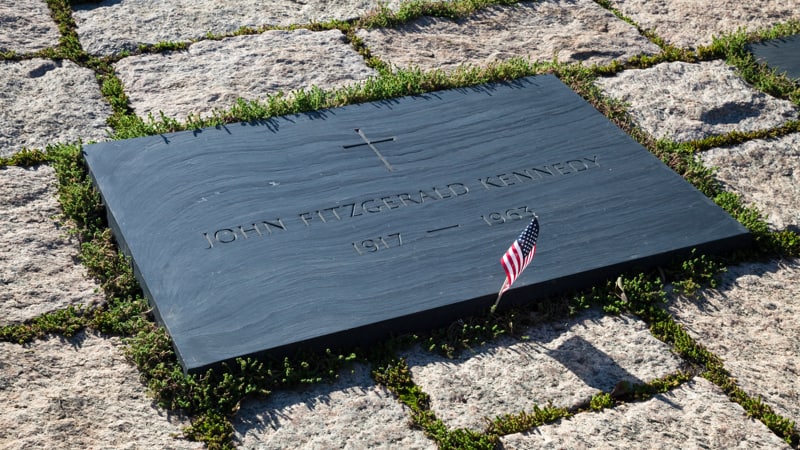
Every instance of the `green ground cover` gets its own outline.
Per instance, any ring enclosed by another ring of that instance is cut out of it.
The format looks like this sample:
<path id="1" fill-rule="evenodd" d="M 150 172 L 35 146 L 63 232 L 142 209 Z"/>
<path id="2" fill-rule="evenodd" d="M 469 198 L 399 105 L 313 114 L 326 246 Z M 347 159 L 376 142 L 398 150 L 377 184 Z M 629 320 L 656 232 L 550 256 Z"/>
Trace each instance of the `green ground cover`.
<path id="1" fill-rule="evenodd" d="M 50 334 L 70 336 L 84 329 L 126 338 L 128 356 L 157 401 L 165 408 L 185 410 L 193 420 L 185 436 L 204 442 L 211 448 L 231 448 L 233 431 L 231 422 L 243 397 L 265 394 L 303 384 L 329 381 L 355 361 L 371 365 L 375 381 L 393 393 L 410 410 L 411 420 L 442 448 L 494 448 L 502 435 L 524 431 L 571 416 L 644 400 L 682 385 L 697 375 L 705 377 L 794 448 L 800 448 L 800 432 L 793 422 L 778 415 L 754 393 L 745 393 L 717 357 L 689 335 L 666 310 L 666 283 L 685 296 L 697 295 L 703 287 L 712 285 L 728 264 L 800 255 L 800 236 L 792 230 L 771 231 L 759 211 L 734 194 L 724 190 L 698 158 L 698 151 L 800 132 L 800 120 L 764 131 L 729 134 L 681 144 L 655 140 L 633 124 L 624 105 L 603 95 L 592 81 L 632 68 L 646 68 L 665 61 L 692 62 L 721 59 L 736 67 L 740 75 L 757 89 L 800 106 L 800 86 L 757 63 L 745 49 L 747 43 L 800 33 L 798 21 L 751 33 L 740 31 L 716 38 L 710 46 L 693 51 L 670 46 L 650 30 L 645 30 L 601 0 L 596 2 L 639 29 L 642 34 L 662 48 L 661 53 L 593 67 L 516 59 L 483 67 L 462 67 L 451 73 L 392 68 L 369 52 L 369 48 L 354 35 L 358 28 L 398 26 L 424 15 L 463 19 L 482 7 L 516 4 L 512 1 L 464 0 L 449 2 L 410 1 L 395 12 L 383 8 L 356 21 L 298 25 L 312 30 L 339 29 L 379 75 L 362 83 L 334 90 L 311 88 L 273 95 L 261 101 L 239 100 L 236 104 L 205 117 L 194 116 L 182 122 L 163 115 L 139 117 L 130 108 L 123 86 L 111 65 L 131 52 L 107 58 L 88 55 L 80 46 L 70 5 L 88 1 L 46 0 L 62 35 L 57 47 L 30 54 L 3 53 L 0 58 L 10 60 L 38 57 L 69 60 L 95 71 L 101 91 L 114 110 L 109 122 L 115 140 L 270 117 L 547 73 L 555 75 L 749 229 L 756 243 L 750 250 L 712 259 L 700 254 L 648 273 L 626 273 L 583 292 L 575 292 L 516 309 L 466 318 L 448 327 L 415 335 L 402 336 L 365 348 L 330 349 L 321 353 L 302 352 L 284 359 L 246 360 L 198 375 L 185 375 L 177 361 L 168 334 L 156 325 L 127 260 L 117 249 L 106 222 L 103 206 L 87 175 L 80 151 L 82 143 L 54 144 L 42 149 L 27 149 L 0 160 L 0 165 L 33 166 L 46 163 L 56 168 L 60 203 L 81 243 L 80 257 L 90 274 L 99 280 L 107 302 L 97 307 L 72 307 L 46 314 L 22 324 L 0 327 L 0 340 L 22 343 Z M 586 404 L 569 409 L 540 404 L 527 411 L 488 419 L 484 432 L 448 428 L 430 409 L 430 397 L 415 383 L 407 364 L 397 354 L 415 344 L 449 357 L 505 335 L 523 339 L 525 327 L 575 314 L 589 308 L 600 308 L 607 314 L 633 314 L 646 322 L 655 337 L 665 342 L 686 361 L 687 369 L 641 385 L 624 385 L 611 392 L 598 393 Z M 136 53 L 185 50 L 193 42 L 169 42 L 140 47 Z M 230 35 L 259 33 L 267 30 L 243 28 Z M 209 35 L 205 39 L 221 39 L 227 35 Z"/>

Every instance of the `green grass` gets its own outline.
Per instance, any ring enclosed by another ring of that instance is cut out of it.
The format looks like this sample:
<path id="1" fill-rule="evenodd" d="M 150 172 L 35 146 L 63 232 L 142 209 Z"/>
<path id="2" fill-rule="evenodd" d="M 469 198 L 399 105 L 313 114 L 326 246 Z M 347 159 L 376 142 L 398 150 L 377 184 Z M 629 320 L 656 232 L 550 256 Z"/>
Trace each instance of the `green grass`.
<path id="1" fill-rule="evenodd" d="M 45 152 L 38 149 L 33 149 L 23 148 L 23 149 L 9 156 L 5 157 L 0 156 L 0 168 L 8 166 L 30 167 L 40 165 L 48 162 L 48 158 Z"/>
<path id="2" fill-rule="evenodd" d="M 469 0 L 435 1 L 411 0 L 402 3 L 397 11 L 393 11 L 384 4 L 377 10 L 367 15 L 356 22 L 357 26 L 363 28 L 377 28 L 398 27 L 423 16 L 446 18 L 452 20 L 463 19 L 481 9 L 497 5 L 516 5 L 519 0 Z"/>
<path id="3" fill-rule="evenodd" d="M 307 89 L 299 89 L 290 93 L 280 92 L 269 96 L 263 101 L 239 99 L 230 109 L 217 110 L 207 117 L 193 117 L 183 123 L 162 114 L 157 116 L 150 115 L 145 118 L 131 115 L 121 116 L 115 124 L 113 139 L 123 139 L 220 125 L 241 121 L 260 121 L 279 116 L 372 101 L 388 99 L 446 89 L 470 86 L 491 81 L 507 81 L 534 74 L 555 70 L 557 66 L 547 63 L 531 63 L 519 58 L 507 62 L 495 64 L 482 68 L 462 67 L 451 73 L 439 71 L 424 72 L 418 69 L 400 70 L 385 73 L 378 77 L 370 78 L 363 82 L 332 90 L 327 90 L 314 87 Z"/>
<path id="4" fill-rule="evenodd" d="M 632 58 L 620 66 L 620 70 L 623 68 L 630 68 L 645 69 L 664 62 L 682 61 L 687 62 L 696 62 L 700 57 L 698 53 L 690 50 L 677 47 L 670 44 L 652 30 L 647 30 L 642 28 L 632 19 L 613 7 L 608 0 L 594 0 L 597 4 L 613 13 L 616 17 L 636 28 L 639 33 L 660 47 L 661 52 L 655 55 L 639 55 Z"/>
<path id="5" fill-rule="evenodd" d="M 762 64 L 756 61 L 752 54 L 747 51 L 747 44 L 755 42 L 800 34 L 800 21 L 794 20 L 749 33 L 741 29 L 736 32 L 714 38 L 708 52 L 715 56 L 723 58 L 730 64 L 736 67 L 740 76 L 757 89 L 775 97 L 792 101 L 796 105 L 800 106 L 800 83 L 793 81 Z"/>
<path id="6" fill-rule="evenodd" d="M 82 241 L 81 258 L 112 301 L 97 310 L 87 311 L 71 309 L 10 331 L 6 340 L 31 339 L 44 333 L 72 333 L 84 326 L 129 337 L 128 356 L 135 362 L 157 401 L 167 408 L 187 410 L 193 417 L 192 426 L 185 431 L 188 437 L 206 442 L 212 448 L 230 447 L 231 429 L 230 420 L 242 398 L 249 395 L 264 395 L 273 390 L 334 377 L 341 365 L 355 358 L 334 353 L 267 362 L 240 360 L 234 365 L 199 375 L 184 375 L 172 350 L 169 337 L 153 324 L 127 261 L 116 249 L 104 220 L 102 205 L 85 172 L 78 145 L 49 147 L 45 157 L 56 168 L 61 202 Z M 439 72 L 398 71 L 356 86 L 333 91 L 313 89 L 294 96 L 276 95 L 264 103 L 241 101 L 231 109 L 212 117 L 181 123 L 162 116 L 160 120 L 138 121 L 131 128 L 119 128 L 117 138 L 173 131 L 203 125 L 239 120 L 265 120 L 276 115 L 328 107 L 355 101 L 365 101 L 518 77 L 534 73 L 554 73 L 617 122 L 629 127 L 622 105 L 604 98 L 592 83 L 595 73 L 585 68 L 552 64 L 532 65 L 521 59 L 483 69 L 463 68 L 450 75 Z M 443 448 L 492 448 L 503 433 L 566 417 L 558 408 L 548 407 L 494 421 L 486 433 L 447 428 L 430 409 L 428 396 L 414 384 L 407 367 L 400 359 L 383 364 L 373 355 L 376 381 L 385 386 L 410 408 L 413 421 Z M 630 312 L 639 315 L 652 324 L 655 335 L 673 344 L 677 353 L 698 364 L 714 358 L 683 333 L 663 310 L 665 298 L 661 278 L 641 274 L 602 285 L 571 305 L 574 312 L 595 304 L 610 313 Z M 497 315 L 468 318 L 449 327 L 416 338 L 431 350 L 452 356 L 463 350 L 488 342 L 502 335 L 515 335 L 526 325 L 521 311 L 512 311 Z M 655 145 L 662 157 L 692 182 L 707 184 L 705 191 L 714 192 L 707 172 L 700 170 L 692 148 L 672 147 L 663 143 Z M 687 290 L 695 290 L 713 278 L 717 265 L 701 256 L 694 256 L 670 271 Z M 588 409 L 611 407 L 624 399 L 598 395 Z M 544 302 L 558 306 L 548 317 L 566 314 L 570 309 L 566 303 Z M 752 226 L 764 226 L 757 216 L 741 219 Z M 775 426 L 784 426 L 781 420 L 762 416 Z"/>
<path id="7" fill-rule="evenodd" d="M 373 372 L 373 377 L 377 383 L 383 386 L 391 392 L 410 410 L 412 421 L 437 443 L 440 449 L 494 449 L 497 443 L 497 436 L 490 433 L 481 433 L 465 429 L 449 430 L 441 420 L 436 418 L 435 414 L 430 408 L 430 397 L 418 386 L 413 382 L 410 370 L 404 359 L 388 358 L 381 354 L 378 358 L 383 359 Z"/>
<path id="8" fill-rule="evenodd" d="M 624 402 L 641 401 L 680 386 L 699 373 L 719 386 L 753 418 L 760 420 L 793 447 L 800 448 L 800 438 L 795 424 L 776 413 L 760 399 L 743 392 L 718 358 L 697 341 L 664 309 L 667 299 L 664 283 L 670 283 L 679 294 L 694 295 L 713 283 L 728 264 L 764 258 L 800 255 L 800 239 L 794 231 L 771 231 L 757 209 L 744 205 L 740 197 L 722 190 L 712 171 L 701 164 L 696 154 L 709 148 L 800 132 L 800 121 L 757 132 L 727 134 L 684 144 L 655 140 L 634 125 L 623 104 L 603 95 L 593 80 L 632 68 L 646 68 L 665 61 L 695 61 L 722 58 L 734 65 L 748 82 L 771 95 L 800 104 L 797 86 L 754 61 L 744 50 L 746 43 L 800 32 L 800 23 L 792 22 L 754 33 L 739 32 L 716 38 L 712 45 L 693 52 L 671 46 L 655 34 L 639 28 L 640 32 L 663 49 L 657 56 L 640 56 L 603 66 L 589 67 L 515 59 L 478 68 L 464 66 L 451 73 L 392 68 L 373 55 L 355 33 L 356 28 L 399 26 L 424 15 L 458 20 L 492 5 L 514 5 L 516 1 L 461 0 L 450 2 L 407 1 L 396 13 L 384 8 L 353 22 L 327 22 L 301 26 L 313 30 L 338 29 L 380 75 L 362 83 L 332 90 L 313 88 L 272 95 L 260 102 L 240 99 L 236 104 L 205 117 L 192 117 L 182 122 L 163 115 L 140 118 L 131 112 L 123 85 L 113 72 L 112 63 L 132 53 L 102 58 L 87 54 L 79 43 L 70 5 L 93 1 L 46 0 L 62 35 L 58 46 L 33 55 L 73 61 L 96 72 L 99 87 L 114 111 L 108 123 L 114 128 L 113 140 L 247 121 L 260 121 L 283 115 L 518 78 L 547 72 L 555 75 L 754 233 L 754 249 L 715 260 L 694 253 L 656 272 L 626 274 L 571 297 L 547 299 L 521 309 L 464 318 L 448 327 L 385 341 L 370 349 L 334 349 L 319 353 L 300 352 L 285 359 L 242 359 L 202 374 L 185 375 L 177 361 L 169 336 L 157 326 L 126 259 L 119 251 L 108 228 L 100 199 L 87 176 L 79 144 L 48 146 L 45 150 L 27 149 L 0 160 L 0 165 L 34 166 L 48 163 L 57 170 L 59 200 L 80 241 L 80 260 L 100 283 L 107 302 L 94 308 L 70 307 L 37 317 L 23 324 L 0 327 L 0 341 L 25 342 L 50 334 L 70 336 L 85 328 L 126 338 L 126 356 L 135 363 L 157 402 L 166 408 L 186 410 L 193 419 L 184 434 L 215 449 L 232 448 L 232 419 L 242 399 L 304 384 L 329 381 L 355 361 L 372 366 L 373 379 L 393 393 L 410 411 L 411 420 L 442 448 L 495 448 L 501 436 L 530 429 L 578 414 L 612 408 Z M 647 322 L 654 336 L 666 342 L 691 368 L 641 385 L 621 384 L 614 391 L 597 393 L 585 404 L 570 409 L 535 405 L 529 410 L 488 420 L 484 432 L 448 428 L 430 409 L 430 397 L 415 383 L 408 365 L 395 354 L 415 343 L 449 358 L 507 335 L 523 340 L 526 327 L 575 314 L 593 306 L 612 314 L 635 314 Z M 194 41 L 161 43 L 140 47 L 136 53 L 185 50 Z M 242 28 L 230 34 L 205 36 L 210 39 L 258 33 L 277 28 Z M 639 27 L 603 1 L 597 1 L 622 19 Z M 15 59 L 21 56 L 6 52 L 0 58 Z"/>

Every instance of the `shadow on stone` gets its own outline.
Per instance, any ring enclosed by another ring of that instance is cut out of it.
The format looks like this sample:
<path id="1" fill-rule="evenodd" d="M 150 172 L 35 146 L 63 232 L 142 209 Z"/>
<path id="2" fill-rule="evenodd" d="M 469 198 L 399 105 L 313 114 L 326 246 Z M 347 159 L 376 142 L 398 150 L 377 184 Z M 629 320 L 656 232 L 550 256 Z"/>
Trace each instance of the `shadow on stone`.
<path id="1" fill-rule="evenodd" d="M 38 78 L 44 76 L 48 72 L 57 68 L 57 67 L 61 67 L 61 62 L 52 61 L 48 61 L 37 68 L 29 72 L 29 78 Z"/>
<path id="2" fill-rule="evenodd" d="M 245 400 L 252 403 L 252 408 L 248 409 L 244 414 L 240 414 L 237 423 L 237 431 L 243 435 L 251 431 L 257 431 L 262 434 L 268 429 L 277 430 L 293 419 L 290 411 L 302 404 L 310 414 L 322 406 L 331 407 L 334 402 L 331 397 L 332 391 L 343 390 L 354 396 L 365 395 L 369 387 L 365 384 L 358 384 L 351 386 L 347 383 L 345 389 L 340 383 L 319 383 L 310 388 L 299 388 L 295 390 L 272 394 L 268 397 Z"/>
<path id="3" fill-rule="evenodd" d="M 759 108 L 752 104 L 732 102 L 728 102 L 720 106 L 703 112 L 700 117 L 701 121 L 710 125 L 729 124 L 738 123 L 745 119 L 749 118 L 758 117 L 761 112 Z"/>
<path id="4" fill-rule="evenodd" d="M 427 439 L 421 431 L 415 432 L 408 431 L 408 416 L 404 407 L 385 389 L 376 385 L 371 379 L 369 365 L 357 364 L 340 372 L 340 378 L 333 382 L 301 386 L 294 390 L 276 392 L 266 397 L 249 398 L 243 401 L 234 421 L 235 439 L 244 448 L 383 448 L 386 441 L 397 444 L 394 448 L 428 448 Z"/>
<path id="5" fill-rule="evenodd" d="M 669 309 L 680 308 L 682 304 L 687 304 L 692 303 L 704 314 L 710 315 L 720 313 L 721 309 L 710 302 L 707 296 L 718 297 L 724 300 L 728 300 L 735 301 L 728 298 L 728 292 L 735 288 L 743 288 L 740 282 L 739 278 L 745 275 L 748 275 L 760 278 L 767 274 L 773 274 L 779 272 L 782 268 L 781 260 L 774 260 L 764 263 L 746 263 L 738 266 L 728 267 L 726 273 L 720 274 L 718 284 L 716 288 L 707 288 L 698 292 L 692 297 L 688 297 L 674 293 L 669 296 L 670 298 Z"/>
<path id="6" fill-rule="evenodd" d="M 641 380 L 622 367 L 608 355 L 580 336 L 575 335 L 569 338 L 553 350 L 546 351 L 548 355 L 556 360 L 568 369 L 590 387 L 606 392 L 611 391 L 619 381 L 625 381 L 637 384 L 643 384 Z"/>

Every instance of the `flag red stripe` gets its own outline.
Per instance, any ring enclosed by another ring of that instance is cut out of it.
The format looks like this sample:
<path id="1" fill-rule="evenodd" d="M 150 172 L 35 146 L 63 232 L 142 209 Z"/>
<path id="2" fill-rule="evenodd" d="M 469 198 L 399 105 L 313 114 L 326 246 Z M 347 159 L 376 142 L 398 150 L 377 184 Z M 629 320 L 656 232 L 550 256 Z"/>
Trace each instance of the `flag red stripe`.
<path id="1" fill-rule="evenodd" d="M 506 274 L 506 280 L 504 283 L 499 295 L 508 290 L 517 278 L 531 262 L 534 257 L 536 248 L 536 242 L 538 235 L 538 221 L 535 216 L 531 223 L 523 232 L 518 239 L 514 241 L 507 251 L 500 260 L 502 266 Z"/>

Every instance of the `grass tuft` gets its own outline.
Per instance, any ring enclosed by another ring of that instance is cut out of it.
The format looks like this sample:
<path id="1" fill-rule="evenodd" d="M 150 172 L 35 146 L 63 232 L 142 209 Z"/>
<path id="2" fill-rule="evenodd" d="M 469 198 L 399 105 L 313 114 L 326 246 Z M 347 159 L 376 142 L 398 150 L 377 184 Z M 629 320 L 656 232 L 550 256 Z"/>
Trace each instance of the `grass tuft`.
<path id="1" fill-rule="evenodd" d="M 440 449 L 494 449 L 497 443 L 497 436 L 491 433 L 486 434 L 464 429 L 448 430 L 442 421 L 436 418 L 434 413 L 430 409 L 430 397 L 418 386 L 413 382 L 411 372 L 404 359 L 388 358 L 372 372 L 374 380 L 388 389 L 405 405 L 410 409 L 413 423 L 419 427 L 430 437 L 436 441 Z"/>
<path id="2" fill-rule="evenodd" d="M 126 55 L 102 58 L 87 54 L 79 43 L 70 5 L 95 1 L 46 0 L 62 35 L 57 47 L 38 52 L 39 56 L 73 61 L 96 72 L 101 91 L 114 110 L 109 122 L 117 140 L 244 121 L 262 121 L 278 116 L 490 82 L 507 81 L 542 73 L 553 73 L 594 106 L 744 224 L 754 233 L 759 255 L 800 255 L 800 238 L 792 231 L 771 232 L 756 209 L 744 207 L 740 197 L 724 192 L 697 157 L 697 152 L 714 146 L 729 145 L 757 138 L 779 136 L 800 131 L 800 122 L 791 122 L 776 129 L 753 133 L 736 133 L 685 144 L 657 142 L 634 126 L 623 104 L 605 96 L 592 81 L 631 67 L 643 68 L 666 61 L 726 58 L 750 82 L 763 91 L 799 104 L 797 88 L 752 60 L 744 49 L 748 42 L 797 33 L 800 26 L 793 21 L 755 34 L 735 33 L 694 52 L 670 46 L 652 32 L 639 30 L 663 50 L 656 56 L 638 56 L 629 61 L 589 67 L 515 59 L 482 67 L 461 67 L 451 72 L 393 68 L 373 55 L 355 33 L 356 27 L 400 26 L 424 15 L 459 20 L 492 5 L 514 5 L 517 1 L 459 0 L 449 2 L 405 1 L 397 12 L 384 7 L 352 23 L 337 22 L 313 23 L 302 27 L 314 30 L 339 29 L 351 44 L 380 75 L 364 82 L 334 90 L 312 88 L 272 95 L 262 101 L 240 99 L 229 109 L 216 111 L 208 117 L 193 116 L 181 122 L 162 114 L 140 118 L 134 115 L 112 64 Z M 184 375 L 165 330 L 157 327 L 125 256 L 119 252 L 107 227 L 103 205 L 86 172 L 79 144 L 49 146 L 43 151 L 26 149 L 0 161 L 0 165 L 33 166 L 47 162 L 54 166 L 59 183 L 59 199 L 81 242 L 81 258 L 93 276 L 98 278 L 108 301 L 96 308 L 71 307 L 41 316 L 24 324 L 0 327 L 0 341 L 24 342 L 52 333 L 69 336 L 85 328 L 126 337 L 128 358 L 136 364 L 158 403 L 170 409 L 183 409 L 193 416 L 192 425 L 185 430 L 186 436 L 216 449 L 232 448 L 232 419 L 242 399 L 306 383 L 317 383 L 336 378 L 338 371 L 355 361 L 365 361 L 358 351 L 300 353 L 284 359 L 239 359 L 203 374 Z M 452 358 L 460 351 L 508 335 L 515 336 L 529 322 L 532 310 L 547 318 L 597 305 L 609 313 L 635 313 L 648 322 L 654 335 L 672 345 L 693 367 L 703 367 L 705 376 L 726 390 L 730 397 L 796 448 L 800 442 L 793 423 L 775 414 L 767 405 L 741 391 L 716 356 L 694 340 L 664 309 L 666 297 L 662 283 L 670 280 L 680 293 L 691 294 L 714 281 L 723 264 L 693 253 L 686 261 L 664 271 L 666 279 L 653 273 L 625 276 L 599 285 L 569 302 L 556 300 L 551 307 L 537 305 L 528 309 L 466 319 L 410 340 Z M 406 338 L 384 343 L 384 351 L 372 354 L 373 377 L 409 408 L 413 422 L 443 448 L 495 448 L 501 435 L 526 430 L 567 417 L 577 412 L 548 406 L 491 420 L 485 432 L 449 428 L 431 412 L 430 397 L 414 384 L 408 365 L 385 350 Z M 682 372 L 642 385 L 621 385 L 614 392 L 596 394 L 585 406 L 592 411 L 615 406 L 618 402 L 640 400 L 674 388 L 692 377 Z M 163 42 L 142 47 L 135 53 L 185 50 L 192 42 Z M 208 35 L 208 39 L 258 33 L 277 28 L 243 28 L 228 35 Z M 637 25 L 614 10 L 603 0 L 597 1 L 622 19 Z M 20 56 L 7 53 L 0 58 L 12 59 Z"/>
<path id="3" fill-rule="evenodd" d="M 536 427 L 546 424 L 553 423 L 563 418 L 571 417 L 573 415 L 565 408 L 557 408 L 550 405 L 542 407 L 535 405 L 531 412 L 523 412 L 516 414 L 508 414 L 499 416 L 488 425 L 488 434 L 500 436 L 528 431 Z"/>
<path id="4" fill-rule="evenodd" d="M 23 149 L 7 157 L 0 156 L 0 169 L 7 166 L 30 167 L 37 166 L 48 162 L 48 157 L 46 153 L 38 149 L 33 149 L 23 148 Z"/>
<path id="5" fill-rule="evenodd" d="M 760 397 L 752 397 L 739 387 L 735 380 L 720 362 L 707 365 L 703 377 L 707 379 L 722 389 L 730 399 L 740 405 L 750 417 L 760 421 L 793 448 L 800 448 L 800 433 L 794 421 L 776 414 L 770 406 L 764 403 Z"/>
<path id="6" fill-rule="evenodd" d="M 44 336 L 50 334 L 58 334 L 64 336 L 71 337 L 86 326 L 86 318 L 82 309 L 72 306 L 70 306 L 65 309 L 47 313 L 37 317 L 26 323 L 22 324 L 9 325 L 0 327 L 0 341 L 12 342 L 23 344 Z"/>
<path id="7" fill-rule="evenodd" d="M 759 63 L 748 49 L 748 44 L 765 40 L 780 38 L 800 33 L 800 21 L 793 20 L 767 28 L 748 33 L 743 28 L 733 33 L 714 38 L 708 52 L 716 56 L 725 58 L 728 63 L 736 67 L 739 74 L 749 83 L 759 90 L 775 97 L 792 101 L 796 105 L 800 106 L 800 83 L 790 79 L 763 64 Z"/>
<path id="8" fill-rule="evenodd" d="M 368 14 L 356 22 L 356 26 L 363 28 L 379 28 L 398 27 L 423 16 L 445 18 L 453 20 L 463 19 L 481 9 L 497 5 L 508 6 L 518 4 L 519 0 L 464 0 L 442 1 L 410 0 L 402 3 L 396 12 L 385 4 L 381 4 L 378 9 Z"/>

